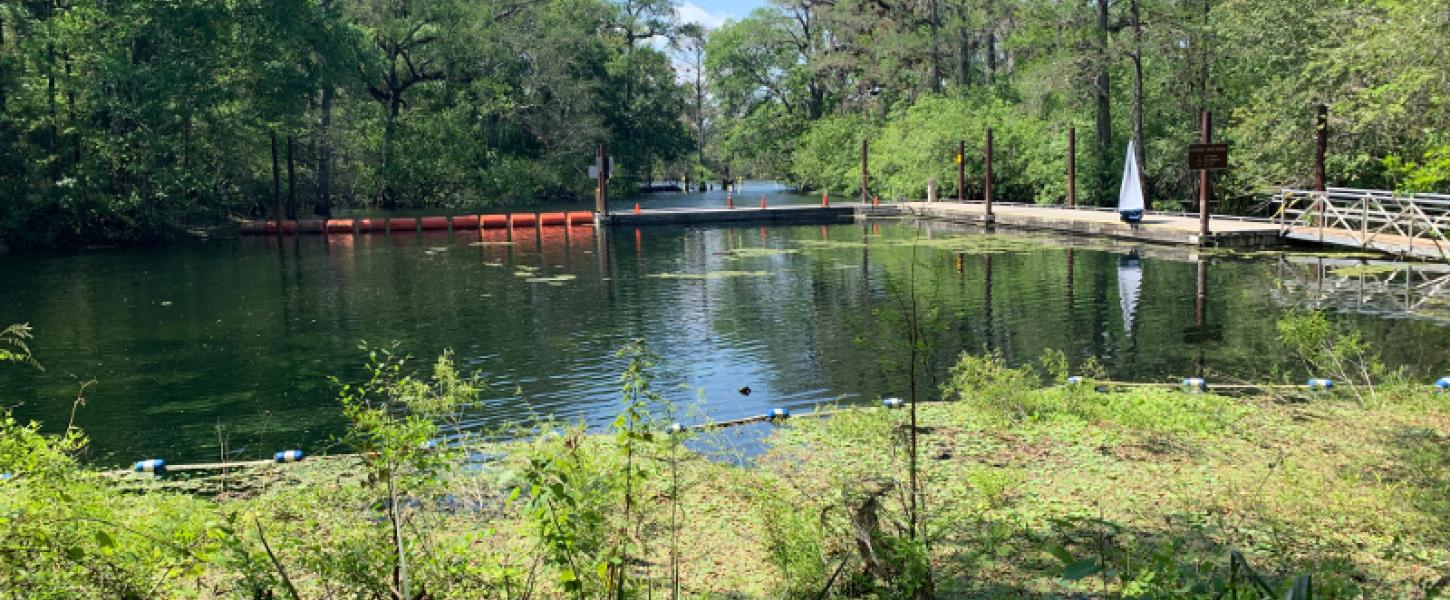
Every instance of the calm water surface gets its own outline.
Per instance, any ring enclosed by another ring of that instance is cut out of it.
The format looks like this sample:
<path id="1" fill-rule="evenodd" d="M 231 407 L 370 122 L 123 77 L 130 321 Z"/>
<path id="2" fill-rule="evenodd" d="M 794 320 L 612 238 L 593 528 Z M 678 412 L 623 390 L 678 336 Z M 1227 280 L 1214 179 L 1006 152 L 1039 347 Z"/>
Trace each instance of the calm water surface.
<path id="1" fill-rule="evenodd" d="M 1124 245 L 1006 232 L 988 234 L 943 224 L 892 221 L 825 226 L 617 228 L 602 236 L 590 228 L 519 231 L 512 240 L 497 232 L 241 239 L 146 249 L 107 249 L 65 255 L 0 257 L 0 322 L 30 322 L 37 335 L 33 348 L 46 370 L 0 369 L 0 401 L 53 430 L 63 429 L 80 382 L 94 379 L 76 421 L 92 436 L 91 460 L 117 465 L 150 456 L 175 462 L 216 458 L 218 427 L 225 429 L 238 458 L 265 456 L 281 448 L 323 449 L 342 426 L 330 377 L 357 378 L 363 370 L 359 342 L 398 343 L 422 365 L 449 348 L 464 368 L 481 372 L 495 390 L 467 416 L 471 426 L 486 427 L 548 415 L 602 425 L 615 414 L 621 345 L 640 337 L 662 358 L 656 388 L 699 412 L 691 420 L 739 418 L 779 406 L 802 410 L 826 401 L 865 402 L 904 393 L 891 357 L 880 350 L 898 331 L 874 316 L 899 310 L 913 264 L 922 301 L 935 309 L 931 327 L 939 374 L 959 352 L 1001 351 L 1013 363 L 1031 362 L 1047 349 L 1063 349 L 1075 364 L 1096 356 L 1113 377 L 1152 380 L 1199 374 L 1255 380 L 1280 370 L 1302 375 L 1302 368 L 1274 341 L 1274 322 L 1290 305 L 1322 303 L 1326 270 L 1313 259 L 1197 257 L 1181 249 Z M 1357 328 L 1394 363 L 1428 377 L 1450 368 L 1440 343 L 1450 327 L 1390 309 L 1340 311 L 1337 318 Z M 655 206 L 716 203 L 719 194 L 673 194 L 642 200 Z"/>

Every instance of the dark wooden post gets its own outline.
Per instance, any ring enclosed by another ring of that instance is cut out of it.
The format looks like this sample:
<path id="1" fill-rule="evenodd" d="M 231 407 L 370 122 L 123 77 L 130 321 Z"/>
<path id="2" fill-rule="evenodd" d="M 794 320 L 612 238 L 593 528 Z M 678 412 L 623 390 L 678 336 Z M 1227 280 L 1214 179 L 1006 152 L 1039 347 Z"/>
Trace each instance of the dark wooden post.
<path id="1" fill-rule="evenodd" d="M 1327 192 L 1325 164 L 1325 159 L 1327 151 L 1327 137 L 1328 133 L 1327 124 L 1327 106 L 1322 104 L 1317 107 L 1316 126 L 1316 138 L 1314 174 L 1314 190 L 1320 192 Z M 1326 194 L 1321 194 L 1314 200 L 1318 208 L 1317 213 L 1320 243 L 1324 241 L 1324 226 L 1326 206 L 1328 200 Z M 1367 211 L 1365 211 L 1365 223 L 1367 223 Z M 1413 244 L 1413 236 L 1410 243 Z"/>
<path id="2" fill-rule="evenodd" d="M 965 141 L 959 141 L 958 152 L 955 158 L 957 165 L 957 175 L 958 201 L 964 203 L 966 199 L 965 192 Z"/>
<path id="3" fill-rule="evenodd" d="M 607 190 L 608 171 L 608 162 L 605 145 L 602 144 L 597 147 L 596 158 L 596 162 L 597 174 L 596 211 L 599 215 L 603 216 L 608 214 Z"/>
<path id="4" fill-rule="evenodd" d="M 288 134 L 286 142 L 287 172 L 288 187 L 287 202 L 288 219 L 297 219 L 299 210 L 296 200 L 294 155 L 295 147 L 295 138 L 292 134 Z"/>
<path id="5" fill-rule="evenodd" d="M 1204 168 L 1200 173 L 1199 207 L 1200 215 L 1200 245 L 1205 243 L 1210 233 L 1209 199 L 1210 195 L 1210 171 Z M 1211 115 L 1207 110 L 1201 113 L 1201 142 L 1206 144 L 1211 142 Z"/>
<path id="6" fill-rule="evenodd" d="M 1321 192 L 1326 191 L 1326 180 L 1325 161 L 1327 150 L 1328 124 L 1328 107 L 1322 104 L 1317 107 L 1316 130 L 1316 140 L 1314 172 L 1314 189 Z"/>
<path id="7" fill-rule="evenodd" d="M 277 232 L 279 236 L 283 233 L 283 222 L 285 219 L 285 212 L 282 202 L 280 190 L 280 180 L 277 137 L 275 131 L 269 131 L 271 147 L 271 161 L 273 185 L 272 188 L 274 209 L 277 223 Z"/>
<path id="8" fill-rule="evenodd" d="M 1076 144 L 1075 127 L 1070 127 L 1068 131 L 1067 182 L 1067 205 L 1070 207 L 1075 207 L 1076 186 L 1075 181 L 1075 154 Z"/>
<path id="9" fill-rule="evenodd" d="M 993 130 L 987 127 L 985 138 L 984 198 L 985 214 L 990 218 L 992 215 L 993 185 Z"/>
<path id="10" fill-rule="evenodd" d="M 869 181 L 868 168 L 868 141 L 863 139 L 861 146 L 861 201 L 864 205 L 869 203 L 869 198 L 868 185 Z"/>

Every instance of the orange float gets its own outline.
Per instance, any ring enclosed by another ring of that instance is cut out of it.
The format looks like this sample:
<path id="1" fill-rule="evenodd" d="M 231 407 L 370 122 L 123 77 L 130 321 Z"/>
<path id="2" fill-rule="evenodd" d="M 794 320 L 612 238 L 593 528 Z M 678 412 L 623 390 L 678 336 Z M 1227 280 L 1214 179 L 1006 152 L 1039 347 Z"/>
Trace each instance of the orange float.
<path id="1" fill-rule="evenodd" d="M 424 217 L 419 220 L 422 230 L 447 230 L 449 221 L 447 217 Z"/>
<path id="2" fill-rule="evenodd" d="M 281 233 L 288 235 L 295 234 L 298 229 L 298 225 L 296 221 L 283 221 L 281 224 Z M 278 221 L 267 221 L 264 231 L 265 233 L 274 234 L 278 232 Z"/>
<path id="3" fill-rule="evenodd" d="M 519 228 L 525 228 L 534 227 L 537 221 L 537 216 L 533 213 L 513 213 L 509 215 L 512 227 Z"/>
<path id="4" fill-rule="evenodd" d="M 586 211 L 567 212 L 568 225 L 589 225 L 593 224 L 594 216 L 592 212 Z"/>
<path id="5" fill-rule="evenodd" d="M 357 231 L 361 233 L 372 232 L 381 232 L 386 231 L 387 224 L 386 219 L 378 218 L 366 218 L 356 220 Z"/>
<path id="6" fill-rule="evenodd" d="M 477 215 L 452 216 L 452 225 L 454 230 L 465 230 L 478 229 L 480 225 L 480 217 Z"/>
<path id="7" fill-rule="evenodd" d="M 567 213 L 557 212 L 559 213 L 541 213 L 539 216 L 539 222 L 541 226 L 550 227 L 559 226 L 563 226 L 567 224 Z"/>
<path id="8" fill-rule="evenodd" d="M 354 233 L 354 221 L 350 219 L 342 219 L 338 220 L 326 220 L 325 231 L 330 234 L 345 233 Z"/>
<path id="9" fill-rule="evenodd" d="M 314 220 L 302 220 L 298 221 L 298 230 L 303 233 L 322 233 L 325 229 L 325 222 L 321 220 L 312 219 Z"/>
<path id="10" fill-rule="evenodd" d="M 417 231 L 417 220 L 413 218 L 392 218 L 388 220 L 389 222 L 389 230 L 393 233 L 411 233 Z"/>
<path id="11" fill-rule="evenodd" d="M 503 229 L 507 227 L 508 223 L 508 219 L 507 215 L 499 214 L 490 214 L 488 215 L 481 215 L 480 220 L 480 226 L 484 229 Z"/>

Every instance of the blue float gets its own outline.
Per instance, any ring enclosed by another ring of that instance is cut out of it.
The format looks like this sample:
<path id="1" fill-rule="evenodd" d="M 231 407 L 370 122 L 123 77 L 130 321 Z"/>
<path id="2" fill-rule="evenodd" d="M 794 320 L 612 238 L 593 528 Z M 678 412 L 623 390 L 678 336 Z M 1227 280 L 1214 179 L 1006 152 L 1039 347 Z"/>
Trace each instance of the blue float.
<path id="1" fill-rule="evenodd" d="M 1441 378 L 1434 383 L 1436 387 L 1441 390 L 1450 390 L 1450 376 L 1446 376 Z"/>
<path id="2" fill-rule="evenodd" d="M 1181 383 L 1182 390 L 1190 393 L 1197 393 L 1207 391 L 1208 386 L 1205 380 L 1201 378 L 1184 378 Z"/>
<path id="3" fill-rule="evenodd" d="M 1328 391 L 1334 389 L 1334 384 L 1333 380 L 1325 378 L 1309 378 L 1306 385 L 1309 389 L 1315 391 Z"/>
<path id="4" fill-rule="evenodd" d="M 439 442 L 436 440 L 428 440 L 419 444 L 419 449 L 426 451 L 430 451 L 435 450 L 439 447 Z"/>
<path id="5" fill-rule="evenodd" d="M 0 473 L 0 481 L 7 481 L 13 478 L 13 474 L 6 472 L 4 473 Z"/>
<path id="6" fill-rule="evenodd" d="M 134 471 L 140 473 L 155 473 L 157 474 L 164 473 L 166 469 L 166 461 L 162 459 L 147 459 L 135 463 L 133 467 Z"/>
<path id="7" fill-rule="evenodd" d="M 783 420 L 789 418 L 790 414 L 789 410 L 785 408 L 773 408 L 767 416 L 770 420 Z"/>
<path id="8" fill-rule="evenodd" d="M 667 433 L 672 434 L 679 434 L 685 431 L 685 427 L 679 422 L 674 422 L 666 428 Z"/>
<path id="9" fill-rule="evenodd" d="M 1081 376 L 1069 376 L 1066 381 L 1067 385 L 1073 386 L 1081 384 L 1085 382 L 1085 378 Z"/>
<path id="10" fill-rule="evenodd" d="M 882 402 L 883 406 L 888 409 L 897 409 L 903 407 L 905 403 L 901 398 L 895 397 L 888 398 L 885 398 Z"/>
<path id="11" fill-rule="evenodd" d="M 294 463 L 302 461 L 305 457 L 304 451 L 299 450 L 288 450 L 284 451 L 281 451 L 274 454 L 274 461 L 277 463 Z"/>

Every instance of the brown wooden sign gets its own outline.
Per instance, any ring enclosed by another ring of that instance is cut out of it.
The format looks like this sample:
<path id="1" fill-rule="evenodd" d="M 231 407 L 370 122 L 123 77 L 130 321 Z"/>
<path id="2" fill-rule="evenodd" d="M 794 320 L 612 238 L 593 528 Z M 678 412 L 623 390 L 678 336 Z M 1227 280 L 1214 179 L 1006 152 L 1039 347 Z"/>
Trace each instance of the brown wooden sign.
<path id="1" fill-rule="evenodd" d="M 1222 170 L 1228 168 L 1228 144 L 1212 143 L 1206 144 L 1198 143 L 1189 145 L 1188 154 L 1189 168 L 1193 170 Z"/>

